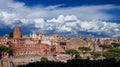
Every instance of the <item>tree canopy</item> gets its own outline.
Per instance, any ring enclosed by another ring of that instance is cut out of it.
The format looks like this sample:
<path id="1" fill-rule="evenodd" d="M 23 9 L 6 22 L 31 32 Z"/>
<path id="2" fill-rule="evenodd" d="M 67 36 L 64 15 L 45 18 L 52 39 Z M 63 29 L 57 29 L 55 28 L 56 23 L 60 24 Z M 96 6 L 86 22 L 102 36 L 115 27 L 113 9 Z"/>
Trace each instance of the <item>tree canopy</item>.
<path id="1" fill-rule="evenodd" d="M 46 57 L 41 57 L 40 61 L 43 62 L 47 62 L 48 60 L 48 58 Z"/>
<path id="2" fill-rule="evenodd" d="M 66 53 L 69 54 L 78 54 L 80 53 L 76 50 L 72 49 L 68 50 L 66 50 Z"/>
<path id="3" fill-rule="evenodd" d="M 93 57 L 95 59 L 101 56 L 101 54 L 96 52 L 92 52 L 91 54 Z"/>
<path id="4" fill-rule="evenodd" d="M 8 38 L 11 39 L 9 38 L 13 38 L 13 32 L 12 32 L 8 34 Z"/>
<path id="5" fill-rule="evenodd" d="M 5 46 L 0 46 L 0 51 L 9 53 L 13 51 L 13 49 L 9 47 Z"/>
<path id="6" fill-rule="evenodd" d="M 78 49 L 82 51 L 82 52 L 85 51 L 86 52 L 87 51 L 91 51 L 91 48 L 89 47 L 79 47 Z"/>
<path id="7" fill-rule="evenodd" d="M 118 48 L 120 45 L 120 43 L 111 43 L 111 44 L 114 48 Z"/>
<path id="8" fill-rule="evenodd" d="M 110 45 L 102 44 L 98 46 L 101 47 L 104 51 L 104 49 L 108 49 L 112 48 Z"/>
<path id="9" fill-rule="evenodd" d="M 114 48 L 110 49 L 108 51 L 104 52 L 103 56 L 107 58 L 116 57 L 118 57 L 120 54 L 120 48 Z"/>

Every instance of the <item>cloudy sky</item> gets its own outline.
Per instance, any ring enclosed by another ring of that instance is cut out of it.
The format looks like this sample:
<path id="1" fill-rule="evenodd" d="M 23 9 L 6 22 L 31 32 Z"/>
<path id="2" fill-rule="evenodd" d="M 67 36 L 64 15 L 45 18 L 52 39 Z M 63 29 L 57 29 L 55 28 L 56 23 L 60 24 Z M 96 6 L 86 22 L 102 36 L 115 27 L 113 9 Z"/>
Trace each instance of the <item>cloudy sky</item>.
<path id="1" fill-rule="evenodd" d="M 57 33 L 61 36 L 70 37 L 92 36 L 97 37 L 120 37 L 120 0 L 0 0 L 0 35 L 3 35 L 13 32 L 13 27 L 16 25 L 20 25 L 21 27 L 22 34 L 36 33 L 40 33 L 51 34 Z"/>

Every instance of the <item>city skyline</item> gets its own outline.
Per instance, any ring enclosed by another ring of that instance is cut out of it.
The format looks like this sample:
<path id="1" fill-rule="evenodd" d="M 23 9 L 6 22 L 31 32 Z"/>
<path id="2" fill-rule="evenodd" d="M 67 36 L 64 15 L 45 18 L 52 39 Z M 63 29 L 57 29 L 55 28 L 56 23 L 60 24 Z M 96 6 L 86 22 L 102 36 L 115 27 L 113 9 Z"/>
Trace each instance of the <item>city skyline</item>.
<path id="1" fill-rule="evenodd" d="M 42 33 L 40 32 L 47 34 L 52 34 L 56 33 L 60 35 L 60 36 L 71 37 L 92 36 L 95 37 L 115 37 L 119 38 L 120 36 L 120 16 L 119 10 L 120 12 L 120 3 L 119 5 L 120 0 L 106 0 L 102 1 L 98 0 L 83 0 L 85 1 L 77 0 L 64 0 L 57 0 L 53 1 L 45 0 L 23 0 L 1 0 L 0 3 L 0 35 L 3 35 L 13 32 L 13 28 L 15 25 L 19 25 L 21 26 L 21 30 L 23 34 L 28 34 L 33 32 L 37 32 Z"/>

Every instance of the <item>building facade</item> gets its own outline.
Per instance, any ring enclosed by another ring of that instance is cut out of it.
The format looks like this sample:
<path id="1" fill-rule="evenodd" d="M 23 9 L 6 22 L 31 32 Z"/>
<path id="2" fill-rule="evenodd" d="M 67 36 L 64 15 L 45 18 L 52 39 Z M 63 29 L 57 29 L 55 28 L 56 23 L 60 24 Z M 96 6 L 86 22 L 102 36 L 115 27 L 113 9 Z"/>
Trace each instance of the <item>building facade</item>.
<path id="1" fill-rule="evenodd" d="M 61 43 L 57 40 L 59 40 L 59 38 L 57 34 L 55 34 L 51 36 L 46 35 L 42 34 L 34 34 L 36 33 L 29 35 L 31 36 L 25 36 L 21 37 L 20 27 L 18 26 L 16 26 L 14 27 L 13 38 L 7 39 L 9 38 L 5 37 L 0 38 L 0 46 L 4 46 L 11 47 L 13 50 L 13 56 L 28 55 L 32 54 L 37 55 L 53 55 L 55 53 L 60 53 L 64 51 L 65 51 L 65 49 L 60 49 L 59 43 Z M 59 47 L 59 48 L 57 47 L 58 45 Z M 62 48 L 62 46 L 60 47 Z"/>

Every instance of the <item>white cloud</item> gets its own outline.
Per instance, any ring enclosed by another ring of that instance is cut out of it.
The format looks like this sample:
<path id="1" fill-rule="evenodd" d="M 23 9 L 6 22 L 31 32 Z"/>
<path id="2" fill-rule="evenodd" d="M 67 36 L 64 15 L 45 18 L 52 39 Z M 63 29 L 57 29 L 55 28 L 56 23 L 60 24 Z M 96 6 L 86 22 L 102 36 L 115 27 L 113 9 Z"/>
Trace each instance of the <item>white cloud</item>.
<path id="1" fill-rule="evenodd" d="M 77 20 L 79 19 L 74 15 L 69 15 L 71 16 L 66 16 L 64 20 L 66 21 Z"/>
<path id="2" fill-rule="evenodd" d="M 56 9 L 60 7 L 66 5 L 64 4 L 57 4 L 59 5 L 54 5 L 46 7 L 45 9 L 50 10 Z"/>
<path id="3" fill-rule="evenodd" d="M 36 28 L 38 28 L 43 29 L 44 27 L 44 23 L 45 23 L 44 19 L 34 19 L 34 23 Z"/>
<path id="4" fill-rule="evenodd" d="M 6 12 L 1 12 L 0 15 L 0 19 L 5 22 L 3 23 L 6 25 L 11 25 L 12 24 L 11 21 L 16 18 L 16 15 L 13 13 L 10 14 Z"/>
<path id="5" fill-rule="evenodd" d="M 57 32 L 71 32 L 72 30 L 71 31 L 72 28 L 64 26 L 59 26 L 61 27 L 57 27 Z"/>
<path id="6" fill-rule="evenodd" d="M 30 7 L 25 6 L 25 3 L 17 2 L 12 1 L 14 0 L 0 0 L 0 24 L 2 24 L 4 26 L 14 26 L 16 20 L 17 22 L 17 20 L 21 21 L 21 25 L 26 25 L 28 26 L 32 24 L 35 26 L 31 26 L 38 29 L 43 32 L 50 30 L 54 32 L 60 33 L 63 32 L 69 32 L 73 33 L 74 32 L 75 34 L 79 34 L 80 31 L 82 31 L 94 33 L 100 33 L 100 34 L 104 33 L 108 34 L 112 36 L 118 36 L 118 35 L 120 32 L 120 24 L 111 22 L 95 21 L 96 20 L 109 20 L 114 17 L 114 16 L 103 11 L 105 10 L 120 9 L 120 6 L 114 5 L 99 5 L 85 6 L 69 7 L 61 8 L 59 7 L 64 6 L 64 4 L 60 4 L 46 7 L 42 6 L 38 6 Z"/>
<path id="7" fill-rule="evenodd" d="M 64 22 L 64 16 L 63 15 L 59 15 L 56 21 L 57 22 L 62 23 L 60 22 Z"/>
<path id="8" fill-rule="evenodd" d="M 55 23 L 57 19 L 53 18 L 55 19 L 54 22 L 52 18 L 51 21 L 52 19 L 51 24 L 48 24 L 51 26 L 51 30 L 52 29 L 56 28 L 57 32 L 64 32 L 62 33 L 67 32 L 71 32 L 71 33 L 75 32 L 75 34 L 79 34 L 80 31 L 84 31 L 94 33 L 102 34 L 105 33 L 110 35 L 108 36 L 114 36 L 119 34 L 120 32 L 119 28 L 120 30 L 120 24 L 115 23 L 111 22 L 95 21 L 97 20 L 89 21 L 80 21 L 79 19 L 73 20 L 75 21 L 70 21 L 66 22 L 65 20 L 63 22 L 59 23 Z M 62 16 L 62 19 L 66 19 L 65 18 L 68 16 L 64 16 L 64 18 Z M 69 17 L 72 17 L 74 15 L 69 15 Z M 49 19 L 48 23 L 50 21 Z"/>
<path id="9" fill-rule="evenodd" d="M 47 20 L 47 22 L 56 22 L 58 21 L 54 18 L 50 20 Z"/>

